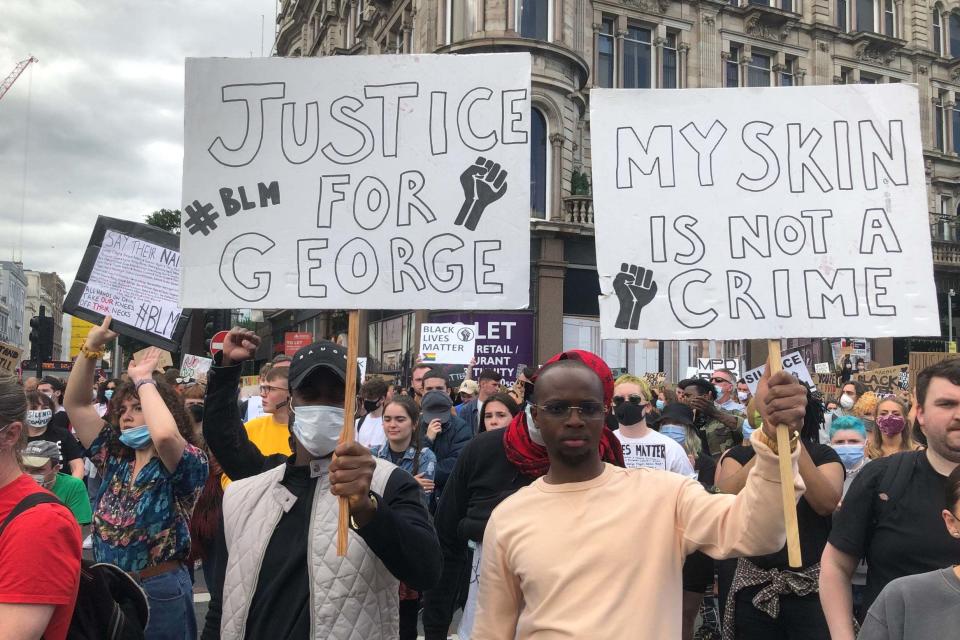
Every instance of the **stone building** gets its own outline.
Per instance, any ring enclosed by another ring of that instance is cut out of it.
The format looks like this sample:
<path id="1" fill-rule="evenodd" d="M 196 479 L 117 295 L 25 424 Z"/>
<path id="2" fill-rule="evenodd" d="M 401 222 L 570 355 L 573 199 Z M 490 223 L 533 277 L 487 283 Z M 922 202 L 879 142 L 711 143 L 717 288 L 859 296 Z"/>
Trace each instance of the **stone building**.
<path id="1" fill-rule="evenodd" d="M 62 352 L 63 322 L 63 304 L 66 293 L 64 282 L 56 272 L 42 272 L 30 270 L 24 270 L 27 281 L 26 294 L 23 313 L 24 317 L 24 326 L 28 328 L 30 319 L 39 314 L 40 306 L 45 306 L 45 315 L 54 319 L 53 345 L 53 359 L 60 359 Z M 30 355 L 29 328 L 24 333 L 21 345 L 25 353 L 25 358 Z"/>
<path id="2" fill-rule="evenodd" d="M 8 261 L 0 261 L 0 341 L 9 344 L 20 347 L 29 331 L 24 328 L 28 326 L 24 322 L 24 310 L 27 281 L 21 263 Z"/>
<path id="3" fill-rule="evenodd" d="M 765 356 L 765 348 L 747 343 L 599 341 L 590 167 L 589 91 L 593 87 L 652 88 L 689 88 L 909 82 L 918 84 L 928 184 L 928 201 L 937 287 L 944 319 L 950 289 L 960 292 L 960 231 L 958 217 L 960 190 L 960 3 L 893 0 L 694 0 L 594 0 L 282 0 L 274 53 L 282 56 L 529 51 L 533 58 L 531 203 L 532 273 L 530 311 L 537 363 L 563 348 L 580 347 L 602 352 L 610 364 L 640 371 L 666 371 L 674 379 L 698 356 L 743 355 L 751 364 Z M 383 322 L 397 322 L 397 314 L 366 313 L 362 351 L 381 361 L 384 353 L 415 348 L 414 326 L 430 314 L 412 311 L 401 318 L 387 350 L 383 348 Z M 330 334 L 340 329 L 328 313 L 277 312 L 274 333 L 312 326 Z M 944 348 L 938 341 L 876 340 L 872 358 L 882 364 L 905 361 L 905 350 Z M 827 343 L 808 341 L 817 361 L 829 359 Z"/>

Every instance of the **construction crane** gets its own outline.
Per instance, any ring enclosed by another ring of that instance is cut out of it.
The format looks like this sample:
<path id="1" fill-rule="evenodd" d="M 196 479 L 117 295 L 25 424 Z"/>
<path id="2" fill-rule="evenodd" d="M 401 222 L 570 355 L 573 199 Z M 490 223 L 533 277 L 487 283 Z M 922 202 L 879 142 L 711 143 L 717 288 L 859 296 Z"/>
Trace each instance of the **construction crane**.
<path id="1" fill-rule="evenodd" d="M 38 59 L 33 56 L 31 56 L 26 59 L 19 62 L 8 76 L 3 81 L 2 85 L 0 85 L 0 98 L 1 100 L 23 72 L 31 63 L 38 62 Z"/>

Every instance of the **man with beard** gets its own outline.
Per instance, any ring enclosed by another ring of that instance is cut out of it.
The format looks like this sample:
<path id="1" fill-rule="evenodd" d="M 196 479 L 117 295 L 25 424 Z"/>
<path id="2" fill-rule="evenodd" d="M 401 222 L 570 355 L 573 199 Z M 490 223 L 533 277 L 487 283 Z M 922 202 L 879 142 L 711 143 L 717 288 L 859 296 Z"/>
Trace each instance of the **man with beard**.
<path id="1" fill-rule="evenodd" d="M 484 536 L 478 612 L 471 640 L 531 639 L 544 637 L 661 639 L 681 637 L 681 569 L 685 556 L 699 549 L 716 558 L 771 553 L 783 547 L 785 539 L 775 423 L 800 428 L 806 405 L 806 389 L 788 373 L 768 374 L 760 381 L 757 397 L 766 426 L 751 437 L 759 459 L 742 492 L 736 496 L 709 494 L 696 480 L 648 469 L 622 469 L 602 462 L 598 446 L 604 430 L 604 391 L 595 371 L 573 360 L 545 366 L 537 378 L 530 411 L 549 456 L 548 473 L 503 502 L 490 517 Z M 793 476 L 802 494 L 797 471 L 797 437 L 791 440 Z M 643 550 L 623 547 L 625 541 L 643 540 Z"/>

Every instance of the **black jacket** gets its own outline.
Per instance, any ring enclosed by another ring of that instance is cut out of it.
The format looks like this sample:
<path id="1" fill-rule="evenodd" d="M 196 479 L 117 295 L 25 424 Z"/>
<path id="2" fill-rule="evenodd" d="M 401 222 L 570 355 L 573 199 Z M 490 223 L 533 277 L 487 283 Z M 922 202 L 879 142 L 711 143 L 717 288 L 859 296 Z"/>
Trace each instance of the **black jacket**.
<path id="1" fill-rule="evenodd" d="M 422 502 L 422 492 L 417 482 L 406 472 L 398 468 L 390 474 L 383 496 L 377 496 L 378 506 L 374 519 L 357 532 L 395 577 L 417 589 L 428 589 L 438 581 L 441 571 L 441 554 L 436 535 Z M 237 401 L 241 366 L 227 367 L 212 367 L 208 375 L 208 385 L 205 403 L 204 436 L 211 451 L 220 463 L 225 473 L 234 480 L 256 475 L 286 462 L 286 455 L 263 456 L 249 439 L 240 416 Z M 221 526 L 217 544 L 214 585 L 210 585 L 211 600 L 203 635 L 205 640 L 219 637 L 222 591 L 228 554 Z M 291 554 L 307 543 L 305 535 L 295 535 L 286 540 L 270 540 L 269 548 L 287 548 Z M 296 467 L 289 465 L 287 476 Z"/>
<path id="2" fill-rule="evenodd" d="M 473 437 L 473 430 L 464 420 L 455 415 L 451 415 L 450 420 L 443 426 L 441 431 L 431 444 L 425 437 L 426 424 L 421 425 L 421 441 L 426 443 L 436 456 L 437 460 L 437 466 L 434 480 L 435 484 L 434 496 L 439 499 L 461 453 Z"/>
<path id="3" fill-rule="evenodd" d="M 503 441 L 505 428 L 493 431 L 480 433 L 463 449 L 443 492 L 435 516 L 435 524 L 443 555 L 443 572 L 438 585 L 424 594 L 423 624 L 426 640 L 446 640 L 454 610 L 464 597 L 462 576 L 469 568 L 470 554 L 467 541 L 481 542 L 487 522 L 494 508 L 519 489 L 530 484 L 533 479 L 522 475 L 506 458 Z"/>

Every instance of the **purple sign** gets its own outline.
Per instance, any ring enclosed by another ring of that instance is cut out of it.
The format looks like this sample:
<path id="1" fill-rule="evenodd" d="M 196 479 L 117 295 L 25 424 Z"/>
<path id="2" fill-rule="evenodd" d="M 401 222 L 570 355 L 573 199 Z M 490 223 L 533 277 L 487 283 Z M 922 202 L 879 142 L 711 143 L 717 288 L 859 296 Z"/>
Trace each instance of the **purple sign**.
<path id="1" fill-rule="evenodd" d="M 517 366 L 530 366 L 533 361 L 533 333 L 534 321 L 531 313 L 466 312 L 430 313 L 430 322 L 454 323 L 458 322 L 473 325 L 477 333 L 476 344 L 476 354 L 477 363 L 473 373 L 475 380 L 482 369 L 490 369 L 499 373 L 505 382 L 511 382 L 517 378 Z"/>

